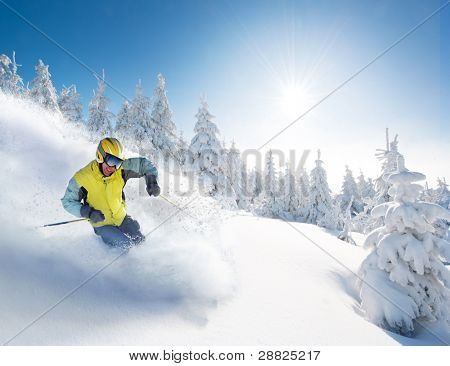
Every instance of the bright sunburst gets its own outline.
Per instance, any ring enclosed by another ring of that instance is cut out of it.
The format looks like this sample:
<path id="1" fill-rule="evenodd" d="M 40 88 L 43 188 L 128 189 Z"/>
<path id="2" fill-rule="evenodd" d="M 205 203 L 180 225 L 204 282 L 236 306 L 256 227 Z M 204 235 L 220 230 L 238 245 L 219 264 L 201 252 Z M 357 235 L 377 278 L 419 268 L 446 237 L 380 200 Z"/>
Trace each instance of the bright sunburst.
<path id="1" fill-rule="evenodd" d="M 306 110 L 312 103 L 313 99 L 311 94 L 308 89 L 300 84 L 290 83 L 282 86 L 278 99 L 280 107 L 283 113 L 290 116 L 294 114 L 298 114 Z"/>

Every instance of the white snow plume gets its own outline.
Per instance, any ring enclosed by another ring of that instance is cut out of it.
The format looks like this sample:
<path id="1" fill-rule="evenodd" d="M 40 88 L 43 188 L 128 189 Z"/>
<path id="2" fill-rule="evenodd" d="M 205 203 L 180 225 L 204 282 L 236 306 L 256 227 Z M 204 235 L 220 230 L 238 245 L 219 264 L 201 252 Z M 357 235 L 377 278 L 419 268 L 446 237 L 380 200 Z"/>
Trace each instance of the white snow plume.
<path id="1" fill-rule="evenodd" d="M 0 176 L 0 220 L 2 227 L 0 258 L 0 293 L 9 295 L 0 299 L 0 312 L 9 314 L 8 319 L 0 320 L 0 338 L 5 339 L 99 270 L 106 268 L 73 295 L 78 298 L 76 307 L 68 298 L 62 307 L 79 313 L 80 319 L 84 316 L 79 304 L 87 304 L 85 310 L 97 319 L 113 308 L 126 312 L 130 308 L 137 308 L 141 311 L 181 311 L 186 315 L 185 303 L 196 312 L 229 296 L 233 290 L 233 277 L 230 263 L 224 258 L 225 248 L 212 232 L 205 234 L 195 226 L 195 207 L 212 207 L 211 203 L 198 195 L 192 203 L 193 212 L 187 215 L 189 206 L 184 213 L 160 198 L 144 196 L 137 197 L 138 187 L 137 179 L 126 187 L 129 214 L 140 222 L 143 234 L 151 232 L 144 243 L 121 256 L 121 250 L 108 248 L 94 232 L 88 223 L 81 222 L 47 228 L 36 228 L 42 224 L 74 219 L 62 207 L 60 200 L 69 180 L 76 171 L 93 159 L 96 145 L 87 141 L 79 132 L 62 118 L 28 102 L 0 94 L 0 158 L 3 172 Z M 24 334 L 23 342 L 39 343 L 38 337 Z M 168 196 L 173 202 L 180 203 L 179 198 Z M 207 217 L 197 219 L 204 223 Z M 191 198 L 182 198 L 187 202 Z"/>

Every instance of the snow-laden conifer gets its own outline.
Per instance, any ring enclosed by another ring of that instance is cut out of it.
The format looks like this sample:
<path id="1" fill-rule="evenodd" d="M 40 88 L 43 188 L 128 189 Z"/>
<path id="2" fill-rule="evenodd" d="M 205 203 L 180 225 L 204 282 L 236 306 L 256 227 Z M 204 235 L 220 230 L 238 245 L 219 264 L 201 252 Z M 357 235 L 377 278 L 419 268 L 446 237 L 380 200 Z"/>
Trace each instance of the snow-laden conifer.
<path id="1" fill-rule="evenodd" d="M 167 96 L 165 80 L 162 74 L 158 74 L 158 84 L 154 91 L 154 102 L 151 117 L 152 125 L 149 131 L 151 141 L 153 145 L 158 151 L 175 159 L 176 159 L 176 143 L 177 139 L 176 132 L 176 127 L 172 119 L 172 113 Z"/>
<path id="2" fill-rule="evenodd" d="M 331 192 L 328 185 L 326 172 L 322 165 L 324 165 L 320 155 L 320 151 L 319 149 L 315 168 L 311 170 L 310 179 L 310 184 L 309 207 L 308 211 L 307 222 L 331 229 L 336 229 L 337 220 L 335 207 L 331 196 Z"/>
<path id="3" fill-rule="evenodd" d="M 448 188 L 448 184 L 446 182 L 445 178 L 442 179 L 438 178 L 437 181 L 437 188 L 433 194 L 432 198 L 433 202 L 445 208 L 449 209 L 450 207 L 450 192 Z"/>
<path id="4" fill-rule="evenodd" d="M 77 125 L 83 123 L 83 117 L 82 112 L 83 108 L 82 104 L 80 100 L 80 94 L 77 92 L 75 84 L 68 87 L 64 87 L 59 96 L 58 101 L 58 105 L 61 112 L 66 120 Z"/>
<path id="5" fill-rule="evenodd" d="M 201 186 L 208 194 L 217 198 L 226 206 L 236 207 L 235 198 L 235 194 L 231 190 L 231 186 L 226 175 L 226 162 L 223 155 L 222 147 L 219 140 L 219 131 L 216 125 L 213 121 L 214 117 L 208 110 L 208 105 L 205 98 L 202 98 L 200 107 L 196 115 L 197 120 L 194 129 L 195 134 L 191 141 L 189 148 L 190 160 L 189 164 L 192 170 L 198 174 Z"/>
<path id="6" fill-rule="evenodd" d="M 380 204 L 389 201 L 390 199 L 388 192 L 390 185 L 384 177 L 397 170 L 397 161 L 399 156 L 401 155 L 398 150 L 398 136 L 396 135 L 393 141 L 389 141 L 388 129 L 386 129 L 386 149 L 377 149 L 376 155 L 378 160 L 381 161 L 381 172 L 379 176 L 375 181 L 375 192 L 376 190 L 375 200 L 376 204 Z"/>
<path id="7" fill-rule="evenodd" d="M 275 167 L 273 159 L 273 154 L 272 150 L 269 150 L 266 155 L 265 168 L 263 172 L 263 189 L 257 200 L 255 204 L 255 211 L 258 215 L 268 217 L 279 217 L 280 213 L 283 210 L 281 201 L 278 196 L 279 194 L 279 187 L 278 174 Z"/>
<path id="8" fill-rule="evenodd" d="M 306 170 L 302 169 L 299 174 L 298 178 L 296 179 L 297 183 L 297 194 L 299 205 L 297 209 L 297 217 L 299 221 L 305 222 L 309 212 L 309 208 L 310 204 L 309 205 L 310 185 L 310 179 Z"/>
<path id="9" fill-rule="evenodd" d="M 183 131 L 180 131 L 179 137 L 177 143 L 177 158 L 181 167 L 183 167 L 183 171 L 187 171 L 190 169 L 188 165 L 189 159 L 189 148 L 186 139 L 185 140 Z"/>
<path id="10" fill-rule="evenodd" d="M 150 113 L 150 99 L 144 95 L 140 79 L 135 89 L 135 95 L 129 108 L 130 118 L 130 130 L 129 135 L 134 148 L 146 154 L 152 154 L 155 147 L 152 142 L 152 138 L 154 131 Z"/>
<path id="11" fill-rule="evenodd" d="M 7 94 L 11 94 L 17 96 L 21 94 L 23 90 L 23 82 L 21 77 L 17 73 L 17 69 L 19 65 L 15 62 L 15 52 L 13 51 L 12 61 L 6 54 L 0 54 L 0 90 Z"/>
<path id="12" fill-rule="evenodd" d="M 429 181 L 426 181 L 424 187 L 424 191 L 423 189 L 422 193 L 420 197 L 420 200 L 427 202 L 433 202 L 433 197 L 434 193 L 433 189 L 429 187 L 428 182 Z"/>
<path id="13" fill-rule="evenodd" d="M 450 261 L 450 243 L 436 236 L 432 223 L 439 219 L 450 219 L 450 212 L 438 205 L 417 200 L 423 188 L 417 182 L 426 179 L 423 174 L 406 170 L 402 156 L 398 156 L 397 170 L 385 176 L 386 183 L 390 185 L 389 194 L 394 200 L 377 205 L 371 212 L 374 217 L 384 217 L 384 226 L 377 228 L 367 236 L 364 246 L 373 250 L 361 265 L 360 274 L 362 280 L 359 284 L 362 308 L 367 318 L 379 326 L 407 335 L 413 335 L 416 321 L 433 321 L 442 317 L 448 325 L 450 318 L 450 299 L 449 295 L 450 281 L 450 273 L 441 261 Z"/>
<path id="14" fill-rule="evenodd" d="M 248 175 L 248 181 L 247 192 L 248 202 L 252 205 L 254 205 L 258 200 L 258 198 L 261 193 L 263 188 L 261 172 L 255 167 L 253 167 L 250 171 Z M 253 209 L 255 208 L 254 206 Z"/>
<path id="15" fill-rule="evenodd" d="M 240 209 L 245 209 L 247 205 L 247 201 L 244 190 L 244 184 L 242 178 L 242 162 L 239 149 L 237 149 L 234 141 L 232 141 L 232 144 L 226 155 L 228 159 L 227 174 L 232 188 L 234 192 L 237 205 Z"/>
<path id="16" fill-rule="evenodd" d="M 450 209 L 450 194 L 447 183 L 446 184 L 445 178 L 443 179 L 438 178 L 438 186 L 436 190 L 432 193 L 431 198 L 432 202 L 437 204 L 446 209 Z M 446 219 L 438 219 L 434 224 L 436 231 L 436 235 L 444 239 L 448 240 L 450 237 L 450 220 Z"/>
<path id="17" fill-rule="evenodd" d="M 248 209 L 248 206 L 250 203 L 248 191 L 249 181 L 249 175 L 247 165 L 244 161 L 242 161 L 241 166 L 241 180 L 242 184 L 241 186 L 242 190 L 242 194 L 244 197 L 246 202 L 246 206 L 245 209 Z"/>
<path id="18" fill-rule="evenodd" d="M 44 64 L 42 60 L 39 59 L 38 64 L 35 66 L 36 74 L 35 78 L 31 82 L 31 88 L 28 95 L 30 99 L 44 107 L 49 110 L 54 111 L 59 111 L 57 99 L 57 94 L 51 80 L 51 75 L 48 69 L 49 66 Z"/>
<path id="19" fill-rule="evenodd" d="M 342 212 L 346 212 L 350 202 L 353 204 L 350 207 L 350 213 L 352 217 L 362 211 L 363 206 L 359 192 L 358 187 L 355 181 L 351 170 L 346 165 L 346 171 L 343 182 L 341 190 L 340 200 L 340 207 Z"/>
<path id="20" fill-rule="evenodd" d="M 359 195 L 362 201 L 367 198 L 373 198 L 375 195 L 375 190 L 373 180 L 370 178 L 366 179 L 362 171 L 361 170 L 360 174 L 357 179 L 357 186 Z"/>
<path id="21" fill-rule="evenodd" d="M 298 219 L 299 215 L 299 209 L 300 205 L 298 193 L 299 192 L 296 180 L 291 167 L 289 164 L 286 164 L 284 175 L 280 181 L 281 187 L 280 191 L 281 195 L 280 199 L 282 207 L 280 214 L 280 216 L 285 219 L 293 221 Z"/>
<path id="22" fill-rule="evenodd" d="M 346 210 L 343 214 L 343 228 L 341 232 L 339 233 L 338 237 L 339 239 L 347 242 L 353 245 L 357 245 L 356 244 L 352 236 L 353 222 L 352 217 L 352 213 L 353 199 L 351 199 L 347 206 Z"/>
<path id="23" fill-rule="evenodd" d="M 117 114 L 116 118 L 115 133 L 118 139 L 129 146 L 129 141 L 131 136 L 132 122 L 130 107 L 130 103 L 126 100 L 124 100 Z"/>
<path id="24" fill-rule="evenodd" d="M 109 100 L 105 94 L 106 88 L 106 84 L 104 80 L 104 72 L 102 78 L 97 78 L 98 82 L 98 86 L 97 91 L 94 91 L 94 95 L 90 102 L 89 107 L 89 114 L 87 124 L 87 128 L 93 140 L 97 140 L 98 139 L 106 136 L 110 136 L 112 131 L 112 123 L 111 121 L 114 116 L 112 112 L 110 112 L 108 108 Z"/>

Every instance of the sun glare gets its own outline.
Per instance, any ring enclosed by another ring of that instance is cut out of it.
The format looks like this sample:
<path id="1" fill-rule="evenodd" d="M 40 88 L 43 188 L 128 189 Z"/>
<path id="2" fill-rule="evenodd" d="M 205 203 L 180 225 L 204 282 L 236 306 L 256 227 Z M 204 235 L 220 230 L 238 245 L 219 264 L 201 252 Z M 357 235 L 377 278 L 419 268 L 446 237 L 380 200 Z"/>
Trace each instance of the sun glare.
<path id="1" fill-rule="evenodd" d="M 284 114 L 291 116 L 291 115 L 301 113 L 312 104 L 312 98 L 307 88 L 303 87 L 302 85 L 296 84 L 290 84 L 284 86 L 280 92 L 279 101 L 280 106 Z"/>

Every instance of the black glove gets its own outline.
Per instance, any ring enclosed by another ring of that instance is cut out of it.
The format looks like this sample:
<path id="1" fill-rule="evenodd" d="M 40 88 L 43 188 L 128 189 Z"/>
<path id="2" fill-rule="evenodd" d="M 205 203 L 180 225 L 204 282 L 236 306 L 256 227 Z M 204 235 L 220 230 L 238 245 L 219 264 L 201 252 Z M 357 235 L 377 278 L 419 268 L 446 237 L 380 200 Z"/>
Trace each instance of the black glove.
<path id="1" fill-rule="evenodd" d="M 146 175 L 146 187 L 147 193 L 151 196 L 158 196 L 160 193 L 160 188 L 157 182 L 156 176 L 152 175 L 148 174 L 150 175 Z"/>
<path id="2" fill-rule="evenodd" d="M 105 218 L 104 214 L 101 211 L 94 209 L 87 204 L 85 204 L 80 208 L 80 213 L 82 217 L 90 219 L 93 223 L 97 223 L 103 221 Z"/>

